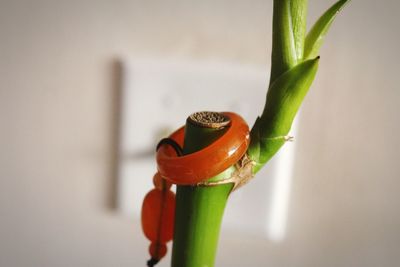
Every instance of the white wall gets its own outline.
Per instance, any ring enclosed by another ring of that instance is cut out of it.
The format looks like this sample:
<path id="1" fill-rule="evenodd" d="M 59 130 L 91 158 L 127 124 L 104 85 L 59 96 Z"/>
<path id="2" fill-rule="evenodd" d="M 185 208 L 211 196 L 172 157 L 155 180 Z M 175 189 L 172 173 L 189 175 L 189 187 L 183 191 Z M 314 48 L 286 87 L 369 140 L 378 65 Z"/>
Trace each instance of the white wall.
<path id="1" fill-rule="evenodd" d="M 117 215 L 109 206 L 115 182 L 113 178 L 113 157 L 116 93 L 115 60 L 125 55 L 143 57 L 169 57 L 224 60 L 259 65 L 268 64 L 271 47 L 271 1 L 42 1 L 0 0 L 0 266 L 142 266 L 147 254 L 147 243 L 142 236 L 139 224 Z M 296 177 L 292 189 L 287 240 L 280 244 L 269 243 L 262 239 L 223 232 L 217 266 L 396 266 L 399 261 L 398 248 L 400 244 L 399 180 L 400 172 L 398 161 L 399 138 L 398 105 L 400 99 L 397 50 L 400 45 L 397 14 L 400 4 L 393 0 L 380 1 L 365 0 L 352 2 L 335 23 L 322 50 L 320 72 L 304 104 L 300 133 L 296 140 L 301 155 L 296 163 Z M 310 19 L 315 19 L 332 1 L 310 0 Z M 258 186 L 256 181 L 247 186 Z"/>

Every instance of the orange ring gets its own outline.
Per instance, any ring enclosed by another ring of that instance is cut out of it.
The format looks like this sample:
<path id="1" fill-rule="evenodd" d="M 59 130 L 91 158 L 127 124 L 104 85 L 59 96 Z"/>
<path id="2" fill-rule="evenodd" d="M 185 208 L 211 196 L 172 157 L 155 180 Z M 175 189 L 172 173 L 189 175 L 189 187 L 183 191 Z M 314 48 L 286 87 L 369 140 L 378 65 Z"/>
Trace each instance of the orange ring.
<path id="1" fill-rule="evenodd" d="M 196 184 L 212 177 L 220 173 L 236 163 L 246 152 L 250 141 L 249 128 L 243 118 L 236 114 L 231 112 L 223 112 L 223 114 L 229 117 L 231 121 L 230 127 L 225 134 L 208 146 L 201 150 L 184 156 L 178 157 L 172 148 L 168 146 L 162 146 L 158 149 L 156 157 L 159 173 L 167 180 L 175 184 L 188 185 Z M 184 138 L 184 127 L 182 127 L 169 136 L 173 139 L 181 146 L 183 146 Z"/>

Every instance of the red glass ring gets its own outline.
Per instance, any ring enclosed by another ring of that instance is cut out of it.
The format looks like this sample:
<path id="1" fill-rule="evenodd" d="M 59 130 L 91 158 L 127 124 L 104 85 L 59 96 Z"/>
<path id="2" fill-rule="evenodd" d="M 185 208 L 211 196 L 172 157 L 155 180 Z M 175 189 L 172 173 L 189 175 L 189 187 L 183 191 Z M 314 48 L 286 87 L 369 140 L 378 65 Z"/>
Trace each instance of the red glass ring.
<path id="1" fill-rule="evenodd" d="M 173 183 L 183 185 L 191 185 L 196 184 L 212 177 L 220 173 L 236 163 L 246 152 L 250 142 L 249 129 L 248 125 L 242 117 L 232 112 L 223 112 L 223 114 L 229 117 L 231 121 L 230 126 L 226 133 L 208 146 L 201 150 L 184 156 L 178 157 L 173 149 L 169 146 L 163 145 L 158 149 L 156 157 L 159 173 L 167 180 Z M 184 127 L 182 127 L 169 136 L 181 146 L 183 146 L 184 138 Z"/>

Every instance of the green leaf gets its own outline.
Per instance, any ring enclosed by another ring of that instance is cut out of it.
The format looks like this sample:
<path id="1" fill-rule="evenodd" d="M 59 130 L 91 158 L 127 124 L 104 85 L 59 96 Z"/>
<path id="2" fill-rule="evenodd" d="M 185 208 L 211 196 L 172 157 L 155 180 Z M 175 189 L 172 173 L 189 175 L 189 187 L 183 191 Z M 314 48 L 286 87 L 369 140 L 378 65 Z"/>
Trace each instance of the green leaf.
<path id="1" fill-rule="evenodd" d="M 270 87 L 268 91 L 266 105 L 261 117 L 257 121 L 251 132 L 251 142 L 248 153 L 251 159 L 257 163 L 254 169 L 255 173 L 274 155 L 285 142 L 284 136 L 288 134 L 295 116 L 301 104 L 313 81 L 318 68 L 319 56 L 317 58 L 305 61 L 297 65 L 279 77 Z"/>
<path id="2" fill-rule="evenodd" d="M 285 129 L 289 130 L 292 121 L 297 111 L 313 80 L 318 67 L 319 57 L 305 61 L 294 67 L 282 75 L 273 83 L 268 91 L 266 105 L 261 119 L 277 120 L 274 128 L 279 129 Z M 281 130 L 279 130 L 280 134 Z"/>
<path id="3" fill-rule="evenodd" d="M 318 56 L 319 50 L 323 42 L 324 38 L 336 16 L 341 9 L 350 1 L 348 0 L 341 0 L 336 3 L 323 14 L 317 21 L 306 36 L 304 50 L 304 60 L 314 58 Z"/>
<path id="4" fill-rule="evenodd" d="M 278 77 L 292 67 L 297 63 L 295 42 L 293 34 L 293 28 L 292 21 L 290 0 L 274 0 L 273 11 L 273 29 L 272 44 L 271 71 L 270 84 Z"/>
<path id="5" fill-rule="evenodd" d="M 301 61 L 303 57 L 304 48 L 304 44 L 306 32 L 306 22 L 307 12 L 308 0 L 292 0 L 290 3 L 291 18 L 292 20 L 293 34 L 295 46 L 296 54 L 297 61 Z"/>

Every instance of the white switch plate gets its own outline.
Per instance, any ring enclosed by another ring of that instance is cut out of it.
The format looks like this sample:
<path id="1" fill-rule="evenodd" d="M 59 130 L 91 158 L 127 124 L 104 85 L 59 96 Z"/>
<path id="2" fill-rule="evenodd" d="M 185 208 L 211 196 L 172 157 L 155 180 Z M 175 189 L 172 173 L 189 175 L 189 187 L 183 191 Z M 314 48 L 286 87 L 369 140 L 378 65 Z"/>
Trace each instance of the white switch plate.
<path id="1" fill-rule="evenodd" d="M 188 115 L 196 111 L 210 110 L 215 111 L 231 111 L 241 114 L 251 127 L 257 117 L 262 111 L 265 101 L 268 77 L 266 67 L 248 66 L 235 63 L 162 60 L 132 60 L 127 59 L 122 62 L 121 136 L 119 151 L 119 169 L 117 201 L 118 209 L 123 213 L 130 216 L 139 217 L 142 201 L 145 195 L 152 187 L 152 177 L 156 171 L 156 166 L 154 154 L 156 143 L 162 136 L 183 125 Z M 279 234 L 275 238 L 273 232 L 277 233 L 284 228 L 289 193 L 294 145 L 285 145 L 283 150 L 268 164 L 268 168 L 264 168 L 250 184 L 232 194 L 226 210 L 223 223 L 225 227 L 232 228 L 238 231 L 258 233 L 262 232 L 274 239 L 279 239 Z"/>

